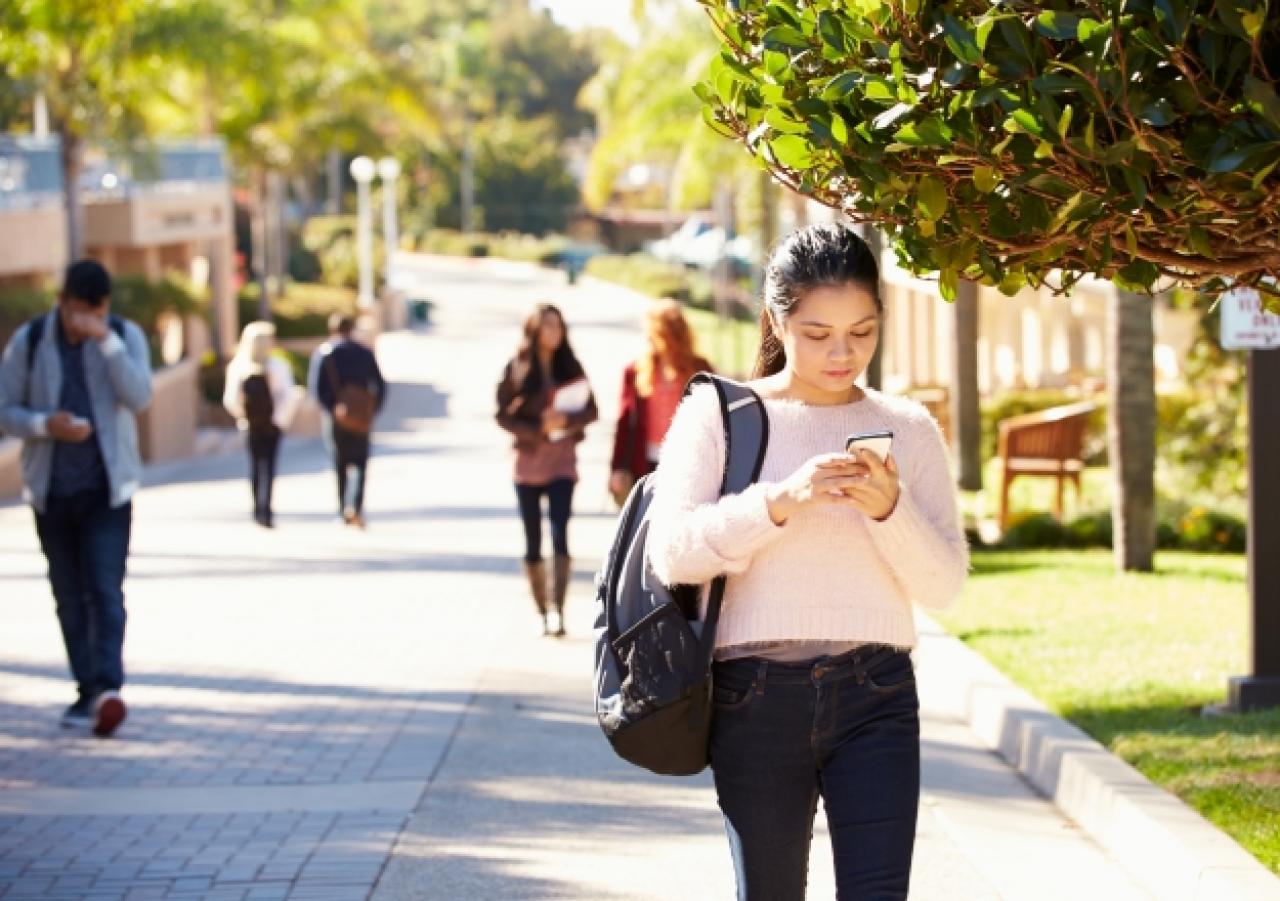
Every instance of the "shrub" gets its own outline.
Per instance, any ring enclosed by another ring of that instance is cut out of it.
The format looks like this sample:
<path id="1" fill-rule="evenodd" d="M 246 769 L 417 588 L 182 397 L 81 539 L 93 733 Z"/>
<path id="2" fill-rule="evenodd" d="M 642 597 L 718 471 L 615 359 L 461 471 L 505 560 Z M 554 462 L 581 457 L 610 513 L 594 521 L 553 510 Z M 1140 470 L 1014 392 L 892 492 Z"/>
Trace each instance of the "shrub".
<path id="1" fill-rule="evenodd" d="M 1113 519 L 1108 511 L 1084 515 L 1063 524 L 1047 513 L 1032 514 L 1017 518 L 995 546 L 1006 549 L 1112 547 Z M 1228 513 L 1195 508 L 1176 520 L 1162 519 L 1157 526 L 1157 546 L 1161 548 L 1208 552 L 1244 553 L 1246 546 L 1247 527 L 1244 521 Z"/>
<path id="2" fill-rule="evenodd" d="M 1080 401 L 1084 398 L 1078 393 L 1063 389 L 1036 389 L 1032 390 L 1002 392 L 984 401 L 981 406 L 982 458 L 983 464 L 996 455 L 998 446 L 998 423 L 1011 417 Z M 1090 417 L 1085 446 L 1085 461 L 1087 465 L 1106 465 L 1106 404 L 1101 397 L 1093 399 L 1100 406 Z"/>
<path id="3" fill-rule="evenodd" d="M 328 319 L 335 311 L 353 315 L 356 310 L 356 293 L 346 288 L 312 284 L 288 283 L 284 297 L 272 301 L 272 319 L 276 326 L 277 338 L 284 339 L 324 337 L 328 334 Z M 238 297 L 239 314 L 241 327 L 258 318 L 259 287 L 257 283 L 248 283 L 241 290 Z"/>
<path id="4" fill-rule="evenodd" d="M 6 346 L 15 331 L 27 321 L 47 312 L 54 303 L 53 294 L 48 291 L 31 288 L 11 288 L 0 292 L 0 348 Z"/>

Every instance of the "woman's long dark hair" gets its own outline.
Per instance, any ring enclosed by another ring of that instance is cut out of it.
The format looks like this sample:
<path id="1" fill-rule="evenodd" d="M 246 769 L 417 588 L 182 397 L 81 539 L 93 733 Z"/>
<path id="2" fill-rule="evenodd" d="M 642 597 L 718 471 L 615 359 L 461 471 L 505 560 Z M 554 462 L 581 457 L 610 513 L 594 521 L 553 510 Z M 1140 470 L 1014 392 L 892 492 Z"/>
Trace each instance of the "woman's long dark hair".
<path id="1" fill-rule="evenodd" d="M 542 370 L 538 354 L 538 335 L 544 315 L 551 312 L 558 318 L 562 329 L 562 340 L 551 357 L 551 384 L 560 385 L 584 375 L 584 370 L 573 351 L 568 336 L 568 327 L 560 310 L 552 304 L 544 302 L 536 305 L 524 322 L 521 339 L 510 372 L 511 383 L 521 396 L 529 397 L 541 390 L 545 383 L 546 375 Z"/>
<path id="2" fill-rule="evenodd" d="M 865 242 L 848 227 L 837 223 L 825 223 L 803 227 L 787 236 L 774 246 L 764 273 L 764 300 L 760 317 L 761 341 L 753 374 L 756 379 L 783 371 L 786 361 L 783 345 L 774 333 L 770 313 L 780 325 L 809 291 L 819 287 L 855 284 L 873 296 L 877 312 L 883 315 L 883 306 L 879 291 L 878 261 Z"/>

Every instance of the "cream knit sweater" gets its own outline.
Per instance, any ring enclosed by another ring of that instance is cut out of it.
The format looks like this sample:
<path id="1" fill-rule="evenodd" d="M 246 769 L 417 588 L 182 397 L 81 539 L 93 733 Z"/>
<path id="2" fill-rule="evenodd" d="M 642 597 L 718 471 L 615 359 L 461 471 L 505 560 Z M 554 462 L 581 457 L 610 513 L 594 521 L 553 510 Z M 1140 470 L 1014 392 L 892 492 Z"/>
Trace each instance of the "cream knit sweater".
<path id="1" fill-rule="evenodd" d="M 718 404 L 711 389 L 703 386 L 681 404 L 662 448 L 647 548 L 654 571 L 667 584 L 698 584 L 723 573 L 729 576 L 715 645 L 723 648 L 768 641 L 875 642 L 914 648 L 916 638 L 910 601 L 940 610 L 955 601 L 968 570 L 968 546 L 959 526 L 947 456 L 936 423 L 921 404 L 869 390 L 861 401 L 838 406 L 814 406 L 788 400 L 765 400 L 770 436 L 759 481 L 740 494 L 718 499 L 724 456 L 724 437 Z M 783 481 L 811 457 L 842 450 L 848 434 L 877 429 L 894 431 L 892 452 L 900 472 L 900 497 L 892 514 L 880 523 L 850 508 L 827 505 L 806 507 L 778 527 L 769 516 L 765 498 L 768 484 Z"/>

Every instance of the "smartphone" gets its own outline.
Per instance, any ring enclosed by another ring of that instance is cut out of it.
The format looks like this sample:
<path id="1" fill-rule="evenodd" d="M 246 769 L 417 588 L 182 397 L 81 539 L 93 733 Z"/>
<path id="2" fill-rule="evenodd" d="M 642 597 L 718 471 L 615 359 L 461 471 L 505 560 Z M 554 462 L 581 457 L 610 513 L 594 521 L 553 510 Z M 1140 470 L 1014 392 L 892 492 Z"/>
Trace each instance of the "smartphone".
<path id="1" fill-rule="evenodd" d="M 84 427 L 90 425 L 90 421 L 86 418 L 74 415 L 70 418 L 70 424 L 74 427 Z"/>
<path id="2" fill-rule="evenodd" d="M 852 454 L 859 450 L 869 450 L 873 453 L 883 462 L 889 454 L 891 448 L 893 432 L 887 430 L 858 433 L 850 436 L 846 439 L 845 452 Z"/>

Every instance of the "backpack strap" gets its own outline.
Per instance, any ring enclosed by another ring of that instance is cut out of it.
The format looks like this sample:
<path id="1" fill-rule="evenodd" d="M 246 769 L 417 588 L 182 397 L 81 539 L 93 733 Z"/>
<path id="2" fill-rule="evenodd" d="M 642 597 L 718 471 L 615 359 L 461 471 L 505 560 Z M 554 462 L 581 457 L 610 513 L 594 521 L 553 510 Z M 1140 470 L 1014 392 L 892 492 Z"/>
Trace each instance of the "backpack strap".
<path id="1" fill-rule="evenodd" d="M 767 448 L 769 426 L 767 412 L 760 397 L 747 385 L 719 376 L 703 372 L 695 375 L 686 386 L 685 396 L 700 384 L 710 384 L 717 393 L 725 434 L 725 456 L 720 495 L 724 496 L 741 492 L 758 479 Z M 706 616 L 700 638 L 701 667 L 706 671 L 711 667 L 715 644 L 715 636 L 727 580 L 722 574 L 711 582 Z M 698 698 L 694 706 L 706 700 Z"/>
<path id="2" fill-rule="evenodd" d="M 44 335 L 47 322 L 47 314 L 35 318 L 29 322 L 26 335 L 27 351 L 27 367 L 28 373 L 32 370 L 38 346 Z M 126 340 L 125 329 L 125 321 L 120 317 L 111 313 L 108 317 L 108 325 L 122 340 Z"/>

